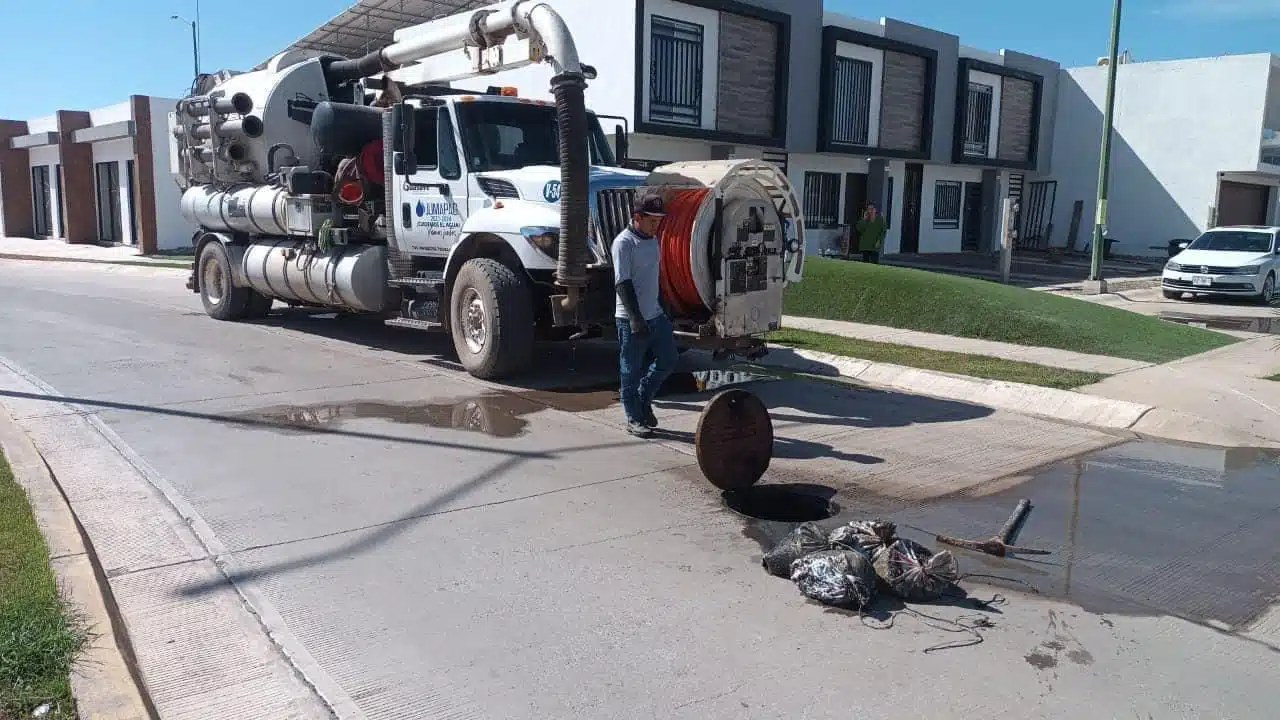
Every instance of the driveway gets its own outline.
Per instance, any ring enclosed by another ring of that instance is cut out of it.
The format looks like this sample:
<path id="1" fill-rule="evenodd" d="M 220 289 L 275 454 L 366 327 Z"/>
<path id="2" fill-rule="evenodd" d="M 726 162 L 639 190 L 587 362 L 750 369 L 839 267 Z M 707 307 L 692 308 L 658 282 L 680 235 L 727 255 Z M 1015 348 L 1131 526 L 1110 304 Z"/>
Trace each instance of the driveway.
<path id="1" fill-rule="evenodd" d="M 1120 291 L 1101 295 L 1083 295 L 1075 291 L 1053 293 L 1140 313 L 1211 328 L 1245 337 L 1280 333 L 1280 302 L 1267 307 L 1249 300 L 1230 298 L 1191 298 L 1176 300 L 1164 298 L 1160 287 Z"/>
<path id="2" fill-rule="evenodd" d="M 1169 553 L 1108 552 L 1110 541 L 1165 545 L 1161 533 L 1180 531 L 1195 517 L 1163 507 L 1187 498 L 1150 478 L 1162 495 L 1113 494 L 1137 473 L 1124 437 L 916 395 L 763 377 L 750 386 L 770 407 L 778 440 L 766 484 L 790 486 L 733 511 L 699 475 L 690 442 L 705 395 L 675 392 L 658 403 L 665 432 L 649 443 L 625 435 L 611 391 L 612 349 L 590 344 L 542 351 L 540 371 L 520 388 L 479 382 L 458 371 L 443 338 L 283 312 L 260 324 L 217 323 L 204 316 L 179 271 L 0 262 L 0 399 L 41 450 L 93 543 L 136 652 L 143 679 L 163 718 L 657 718 L 998 717 L 1169 716 L 1270 717 L 1280 626 L 1266 610 L 1275 583 L 1241 579 L 1226 600 L 1170 599 L 1144 591 L 1175 570 L 1212 585 L 1215 567 L 1170 565 Z M 805 603 L 793 585 L 760 570 L 762 547 L 793 521 L 840 510 L 840 519 L 881 512 L 903 520 L 905 531 L 927 542 L 935 531 L 974 535 L 1000 516 L 1024 479 L 1036 493 L 1058 492 L 1026 532 L 1055 551 L 1042 565 L 961 555 L 967 592 L 996 604 L 954 598 L 917 616 L 891 607 L 865 619 Z M 1251 493 L 1186 537 L 1209 542 L 1233 529 L 1250 534 L 1277 510 L 1268 455 L 1225 461 L 1210 451 L 1208 460 L 1167 460 L 1158 474 L 1208 486 L 1194 502 L 1213 504 L 1215 486 Z M 1077 531 L 1091 533 L 1101 524 L 1134 530 L 1069 551 L 1070 458 L 1088 458 Z M 1265 580 L 1278 574 L 1275 551 L 1248 547 L 1248 572 Z M 1143 524 L 1099 514 L 1123 506 L 1140 515 L 1149 501 L 1165 504 Z M 966 632 L 954 624 L 977 616 L 992 626 Z M 1060 589 L 1061 570 L 1073 567 L 1070 592 Z M 982 497 L 980 515 L 955 503 Z M 924 653 L 961 638 L 963 649 Z M 1116 602 L 1084 602 L 1095 592 Z"/>

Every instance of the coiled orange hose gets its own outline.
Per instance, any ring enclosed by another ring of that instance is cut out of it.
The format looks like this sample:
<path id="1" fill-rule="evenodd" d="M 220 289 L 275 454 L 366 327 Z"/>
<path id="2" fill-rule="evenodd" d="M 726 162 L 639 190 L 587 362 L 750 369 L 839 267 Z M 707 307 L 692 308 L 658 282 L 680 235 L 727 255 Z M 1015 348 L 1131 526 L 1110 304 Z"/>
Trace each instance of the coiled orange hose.
<path id="1" fill-rule="evenodd" d="M 691 265 L 691 246 L 694 221 L 699 209 L 710 190 L 701 188 L 675 191 L 667 201 L 666 216 L 659 228 L 658 235 L 660 242 L 660 289 L 664 300 L 675 315 L 686 317 L 704 315 L 709 310 L 702 300 L 695 282 Z"/>

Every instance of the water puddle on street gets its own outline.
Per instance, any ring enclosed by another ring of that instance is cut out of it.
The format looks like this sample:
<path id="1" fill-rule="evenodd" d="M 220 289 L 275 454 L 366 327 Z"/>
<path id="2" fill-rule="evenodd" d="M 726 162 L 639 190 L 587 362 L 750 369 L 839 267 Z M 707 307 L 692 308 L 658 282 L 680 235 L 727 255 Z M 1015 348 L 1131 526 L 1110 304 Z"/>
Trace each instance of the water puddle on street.
<path id="1" fill-rule="evenodd" d="M 1172 615 L 1220 628 L 1243 629 L 1280 598 L 1280 455 L 1268 451 L 1196 447 L 1152 442 L 1132 442 L 1044 467 L 1019 484 L 995 483 L 987 496 L 974 493 L 917 503 L 840 492 L 840 514 L 818 524 L 826 530 L 851 520 L 882 518 L 898 523 L 900 535 L 956 554 L 963 573 L 980 575 L 983 583 L 1065 599 L 1091 612 L 1145 615 Z M 1051 551 L 1050 555 L 1002 559 L 937 543 L 936 533 L 980 542 L 996 535 L 1022 497 L 1031 500 L 1032 508 L 1012 544 Z M 743 532 L 767 550 L 796 524 L 762 513 L 751 513 Z M 821 502 L 821 493 L 798 489 L 814 497 L 807 504 L 811 511 Z M 822 520 L 819 514 L 797 520 Z"/>
<path id="2" fill-rule="evenodd" d="M 1275 317 L 1231 316 L 1202 316 L 1183 313 L 1163 312 L 1158 313 L 1158 317 L 1175 323 L 1215 330 L 1224 330 L 1257 333 L 1262 334 L 1280 334 L 1280 316 Z"/>
<path id="3" fill-rule="evenodd" d="M 513 438 L 527 433 L 531 415 L 550 409 L 573 413 L 583 413 L 606 409 L 618 404 L 617 380 L 607 383 L 583 384 L 575 386 L 512 392 L 495 392 L 460 399 L 407 403 L 360 400 L 345 402 L 267 407 L 239 414 L 228 419 L 234 422 L 292 434 L 304 434 L 339 428 L 345 424 L 363 420 L 378 420 L 399 424 L 478 433 L 500 438 Z M 729 387 L 776 379 L 762 373 L 737 370 L 710 370 L 674 373 L 658 392 L 660 398 L 703 395 Z"/>

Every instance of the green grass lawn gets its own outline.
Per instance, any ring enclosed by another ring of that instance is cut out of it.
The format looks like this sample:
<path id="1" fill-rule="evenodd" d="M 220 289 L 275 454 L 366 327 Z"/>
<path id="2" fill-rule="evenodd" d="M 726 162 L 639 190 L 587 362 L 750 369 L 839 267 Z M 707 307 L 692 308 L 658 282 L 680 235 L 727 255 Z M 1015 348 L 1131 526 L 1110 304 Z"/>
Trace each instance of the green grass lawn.
<path id="1" fill-rule="evenodd" d="M 782 345 L 867 360 L 988 379 L 1014 382 L 1061 389 L 1070 389 L 1099 382 L 1107 377 L 1103 374 L 1075 371 L 984 356 L 956 353 L 856 339 L 796 329 L 783 329 L 769 334 L 769 341 Z"/>
<path id="2" fill-rule="evenodd" d="M 786 290 L 783 312 L 795 316 L 842 320 L 958 336 L 1053 348 L 1160 363 L 1211 350 L 1237 341 L 1230 336 L 1088 302 L 981 280 L 903 268 L 814 257 L 806 260 L 803 282 Z"/>
<path id="3" fill-rule="evenodd" d="M 49 566 L 48 550 L 36 524 L 24 489 L 16 483 L 6 462 L 0 456 L 0 718 L 29 718 L 37 707 L 48 702 L 53 707 L 44 717 L 53 720 L 68 720 L 77 717 L 68 679 L 72 663 L 86 643 L 88 636 L 81 622 L 69 615 Z"/>

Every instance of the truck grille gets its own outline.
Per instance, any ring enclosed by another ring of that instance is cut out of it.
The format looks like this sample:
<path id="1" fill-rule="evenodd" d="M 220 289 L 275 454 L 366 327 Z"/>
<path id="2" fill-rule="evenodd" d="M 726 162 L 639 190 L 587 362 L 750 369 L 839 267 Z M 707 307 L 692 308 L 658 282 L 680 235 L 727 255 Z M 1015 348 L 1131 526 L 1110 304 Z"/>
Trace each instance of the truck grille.
<path id="1" fill-rule="evenodd" d="M 481 177 L 477 181 L 482 191 L 494 199 L 520 199 L 519 193 L 513 184 L 505 180 L 493 178 Z"/>
<path id="2" fill-rule="evenodd" d="M 595 198 L 590 230 L 599 251 L 607 263 L 611 257 L 611 248 L 614 238 L 629 225 L 636 192 L 635 188 L 612 188 L 598 191 Z"/>

